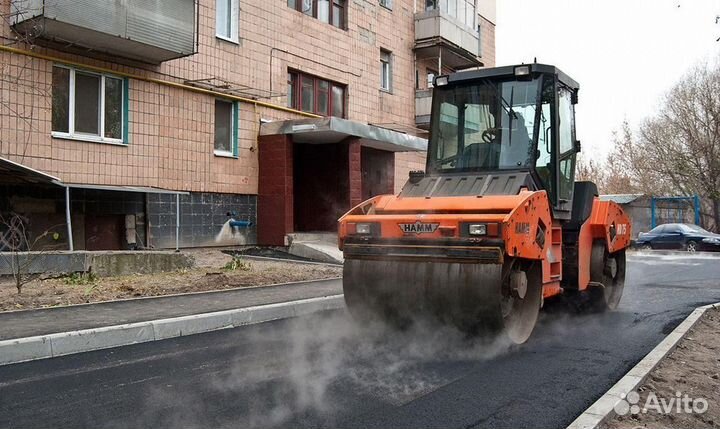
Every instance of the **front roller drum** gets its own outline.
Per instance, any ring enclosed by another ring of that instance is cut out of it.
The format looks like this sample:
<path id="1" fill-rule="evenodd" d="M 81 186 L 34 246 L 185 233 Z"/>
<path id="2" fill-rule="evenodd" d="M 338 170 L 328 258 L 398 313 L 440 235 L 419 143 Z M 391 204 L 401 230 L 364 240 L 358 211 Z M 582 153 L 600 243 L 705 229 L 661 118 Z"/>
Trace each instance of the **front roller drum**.
<path id="1" fill-rule="evenodd" d="M 344 264 L 343 285 L 346 304 L 352 315 L 361 318 L 376 318 L 403 327 L 419 319 L 430 318 L 455 326 L 467 333 L 489 335 L 505 334 L 514 343 L 523 343 L 529 337 L 536 322 L 542 298 L 541 276 L 537 267 L 527 271 L 513 270 L 503 270 L 503 266 L 498 264 L 482 264 L 346 259 Z"/>

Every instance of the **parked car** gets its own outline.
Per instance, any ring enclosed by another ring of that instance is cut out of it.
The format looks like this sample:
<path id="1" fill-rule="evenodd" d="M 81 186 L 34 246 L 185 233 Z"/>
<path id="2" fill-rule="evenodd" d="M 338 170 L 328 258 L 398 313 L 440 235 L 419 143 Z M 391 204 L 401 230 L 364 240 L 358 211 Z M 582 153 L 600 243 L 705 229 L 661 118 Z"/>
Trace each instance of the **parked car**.
<path id="1" fill-rule="evenodd" d="M 635 245 L 642 249 L 678 249 L 685 250 L 692 252 L 700 250 L 707 251 L 720 251 L 720 234 L 714 234 L 694 224 L 674 223 L 669 223 L 658 226 L 647 233 L 640 233 Z"/>

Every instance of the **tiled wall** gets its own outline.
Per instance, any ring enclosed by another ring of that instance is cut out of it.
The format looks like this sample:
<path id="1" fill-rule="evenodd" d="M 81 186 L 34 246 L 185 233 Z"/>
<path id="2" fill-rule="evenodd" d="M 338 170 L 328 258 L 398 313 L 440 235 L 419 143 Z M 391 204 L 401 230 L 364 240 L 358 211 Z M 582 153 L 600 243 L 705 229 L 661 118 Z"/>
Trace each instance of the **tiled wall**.
<path id="1" fill-rule="evenodd" d="M 192 193 L 188 195 L 180 195 L 180 220 L 179 243 L 180 247 L 218 246 L 252 244 L 256 242 L 257 206 L 256 195 L 221 194 L 217 193 Z M 148 202 L 149 244 L 155 248 L 175 248 L 177 218 L 176 209 L 176 196 L 171 194 L 148 194 Z M 231 219 L 252 222 L 249 228 L 233 227 L 230 223 Z M 232 217 L 226 214 L 232 213 Z"/>
<path id="2" fill-rule="evenodd" d="M 214 97 L 135 79 L 129 80 L 129 145 L 119 146 L 50 138 L 52 61 L 3 52 L 0 61 L 0 155 L 56 176 L 68 183 L 151 186 L 183 191 L 253 194 L 258 192 L 257 136 L 260 119 L 288 119 L 300 116 L 248 103 L 240 103 L 239 134 L 239 155 L 237 159 L 213 156 Z M 387 125 L 414 126 L 413 12 L 415 7 L 413 0 L 395 0 L 392 12 L 369 0 L 348 0 L 348 30 L 338 29 L 287 7 L 285 0 L 256 1 L 240 0 L 239 44 L 215 38 L 215 1 L 200 0 L 198 54 L 167 62 L 159 66 L 90 58 L 36 46 L 33 51 L 66 60 L 178 83 L 188 80 L 216 77 L 256 89 L 255 93 L 270 95 L 265 101 L 286 106 L 286 69 L 294 68 L 348 85 L 348 119 Z M 380 91 L 379 54 L 381 48 L 393 52 L 393 90 L 391 94 Z M 418 154 L 400 154 L 396 163 L 398 177 L 406 177 L 406 169 L 422 163 Z M 494 55 L 494 38 L 491 25 L 485 25 L 490 34 L 483 36 L 485 56 Z M 15 36 L 4 22 L 0 30 L 6 44 Z M 7 14 L 11 0 L 0 0 L 0 13 Z M 22 42 L 13 47 L 28 49 Z M 396 187 L 404 182 L 396 179 Z"/>

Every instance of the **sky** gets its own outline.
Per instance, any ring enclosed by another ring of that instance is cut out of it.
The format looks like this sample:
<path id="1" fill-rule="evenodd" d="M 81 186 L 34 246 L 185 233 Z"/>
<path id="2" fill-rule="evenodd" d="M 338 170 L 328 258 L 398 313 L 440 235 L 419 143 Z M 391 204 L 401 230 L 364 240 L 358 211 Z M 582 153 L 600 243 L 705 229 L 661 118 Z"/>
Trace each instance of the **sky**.
<path id="1" fill-rule="evenodd" d="M 579 103 L 576 109 L 577 137 L 581 141 L 585 158 L 603 159 L 611 149 L 612 131 L 619 129 L 625 118 L 634 129 L 646 117 L 654 113 L 663 96 L 688 70 L 701 61 L 713 61 L 720 58 L 720 19 L 720 0 L 497 0 L 497 23 L 496 30 L 497 66 L 534 61 L 557 66 L 580 84 Z"/>

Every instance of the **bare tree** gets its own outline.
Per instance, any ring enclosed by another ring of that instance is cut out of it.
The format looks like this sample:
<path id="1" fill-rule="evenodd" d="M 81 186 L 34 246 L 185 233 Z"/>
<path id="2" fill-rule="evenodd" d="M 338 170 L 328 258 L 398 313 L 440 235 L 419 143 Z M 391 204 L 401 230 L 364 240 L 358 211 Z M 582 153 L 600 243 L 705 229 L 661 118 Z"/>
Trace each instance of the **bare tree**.
<path id="1" fill-rule="evenodd" d="M 602 161 L 598 161 L 593 159 L 586 159 L 581 153 L 577 160 L 576 173 L 575 177 L 577 181 L 590 181 L 595 183 L 601 193 L 606 193 L 605 189 L 607 179 L 605 166 Z"/>
<path id="2" fill-rule="evenodd" d="M 637 133 L 633 133 L 627 123 L 623 123 L 621 130 L 615 134 L 614 148 L 607 160 L 605 171 L 607 179 L 605 191 L 611 193 L 621 190 L 625 193 L 643 193 L 657 195 L 677 194 L 688 195 L 698 194 L 711 205 L 713 223 L 715 227 L 720 226 L 720 68 L 718 62 L 701 64 L 695 67 L 678 82 L 663 98 L 655 115 L 647 118 L 640 125 Z"/>
<path id="3" fill-rule="evenodd" d="M 44 241 L 49 238 L 55 241 L 59 239 L 59 234 L 48 229 L 31 240 L 25 221 L 20 215 L 15 214 L 7 218 L 0 216 L 0 258 L 9 269 L 13 278 L 17 293 L 20 294 L 24 285 L 38 278 L 43 273 L 35 266 L 44 253 Z"/>

